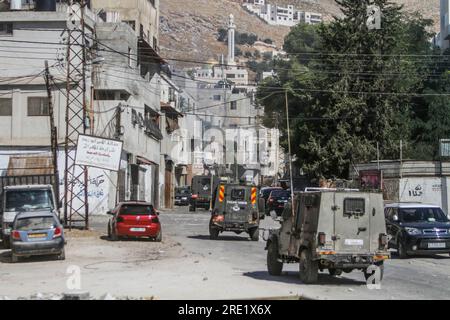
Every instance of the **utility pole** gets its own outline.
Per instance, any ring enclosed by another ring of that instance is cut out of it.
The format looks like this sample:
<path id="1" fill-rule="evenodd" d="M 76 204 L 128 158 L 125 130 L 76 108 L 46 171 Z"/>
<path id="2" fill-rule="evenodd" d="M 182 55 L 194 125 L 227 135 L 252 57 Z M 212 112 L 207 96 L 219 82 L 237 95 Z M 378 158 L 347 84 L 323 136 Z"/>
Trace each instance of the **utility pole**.
<path id="1" fill-rule="evenodd" d="M 286 88 L 285 95 L 286 115 L 287 126 L 288 144 L 289 169 L 290 171 L 290 184 L 291 198 L 291 202 L 292 218 L 293 220 L 295 215 L 294 200 L 294 193 L 293 176 L 292 159 L 291 148 L 290 131 L 289 110 L 289 106 L 287 89 Z"/>
<path id="2" fill-rule="evenodd" d="M 50 138 L 52 158 L 53 165 L 54 183 L 54 189 L 57 196 L 58 204 L 60 199 L 59 196 L 59 177 L 57 157 L 58 149 L 57 133 L 57 129 L 55 125 L 54 112 L 53 100 L 51 87 L 50 82 L 51 78 L 47 59 L 45 62 L 45 80 L 47 92 L 49 110 L 50 130 Z"/>
<path id="3" fill-rule="evenodd" d="M 65 160 L 65 172 L 64 183 L 65 187 L 64 204 L 64 219 L 66 224 L 71 229 L 73 223 L 84 223 L 84 229 L 89 229 L 88 186 L 88 168 L 84 166 L 75 165 L 75 150 L 78 140 L 78 136 L 87 132 L 86 71 L 86 55 L 85 10 L 87 5 L 86 0 L 70 0 L 69 5 L 67 25 L 68 25 L 67 59 L 67 75 L 66 84 L 67 96 L 66 115 Z"/>

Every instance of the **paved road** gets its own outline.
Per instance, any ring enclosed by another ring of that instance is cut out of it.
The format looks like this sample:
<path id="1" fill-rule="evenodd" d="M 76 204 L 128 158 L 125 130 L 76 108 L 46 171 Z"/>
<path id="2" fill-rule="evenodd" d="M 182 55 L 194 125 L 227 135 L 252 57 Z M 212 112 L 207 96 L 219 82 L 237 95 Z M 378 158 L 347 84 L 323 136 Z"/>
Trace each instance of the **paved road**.
<path id="1" fill-rule="evenodd" d="M 326 273 L 320 274 L 318 285 L 303 285 L 298 278 L 298 265 L 286 265 L 284 276 L 276 277 L 268 275 L 266 267 L 266 253 L 263 240 L 256 242 L 250 241 L 248 235 L 222 234 L 216 242 L 209 239 L 208 228 L 209 214 L 205 211 L 190 213 L 185 207 L 170 211 L 163 211 L 160 216 L 163 224 L 163 242 L 143 241 L 124 241 L 112 242 L 105 238 L 107 217 L 97 217 L 92 220 L 90 232 L 67 232 L 66 261 L 57 261 L 44 258 L 31 258 L 19 264 L 10 264 L 10 251 L 0 249 L 0 296 L 16 297 L 27 297 L 38 292 L 47 294 L 68 292 L 69 271 L 74 266 L 79 268 L 82 288 L 96 298 L 107 293 L 121 297 L 152 297 L 160 299 L 233 299 L 298 296 L 322 299 L 450 299 L 450 256 L 440 256 L 402 260 L 394 258 L 386 263 L 384 280 L 380 290 L 369 290 L 360 271 L 333 278 Z M 274 228 L 278 223 L 267 217 L 262 224 L 262 228 Z"/>
<path id="2" fill-rule="evenodd" d="M 223 233 L 217 241 L 210 241 L 208 235 L 208 214 L 201 210 L 194 214 L 190 213 L 184 208 L 178 208 L 175 213 L 162 213 L 161 217 L 165 227 L 165 234 L 171 236 L 191 252 L 205 256 L 212 260 L 224 262 L 229 273 L 216 276 L 222 278 L 225 283 L 230 275 L 239 275 L 243 281 L 250 280 L 262 283 L 267 288 L 274 287 L 273 294 L 304 294 L 312 298 L 327 299 L 450 299 L 450 255 L 438 255 L 431 257 L 417 257 L 404 260 L 397 259 L 394 252 L 391 260 L 386 262 L 384 279 L 380 290 L 371 290 L 367 288 L 363 274 L 357 271 L 337 277 L 330 277 L 327 272 L 319 274 L 319 283 L 315 285 L 303 285 L 298 278 L 298 265 L 294 264 L 285 266 L 285 275 L 278 277 L 268 275 L 266 267 L 266 252 L 264 248 L 265 243 L 262 239 L 257 243 L 248 240 L 248 236 L 243 234 Z M 280 224 L 267 217 L 263 222 L 263 228 L 274 228 Z M 258 297 L 258 291 L 253 294 Z"/>

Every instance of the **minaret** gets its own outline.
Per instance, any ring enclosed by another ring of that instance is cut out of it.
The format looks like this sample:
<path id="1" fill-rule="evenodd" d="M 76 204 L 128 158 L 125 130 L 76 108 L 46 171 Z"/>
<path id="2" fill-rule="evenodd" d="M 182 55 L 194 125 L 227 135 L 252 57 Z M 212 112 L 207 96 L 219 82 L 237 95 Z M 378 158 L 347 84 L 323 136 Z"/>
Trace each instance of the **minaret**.
<path id="1" fill-rule="evenodd" d="M 234 17 L 231 13 L 229 17 L 228 32 L 228 58 L 227 63 L 232 66 L 235 62 L 235 30 Z"/>

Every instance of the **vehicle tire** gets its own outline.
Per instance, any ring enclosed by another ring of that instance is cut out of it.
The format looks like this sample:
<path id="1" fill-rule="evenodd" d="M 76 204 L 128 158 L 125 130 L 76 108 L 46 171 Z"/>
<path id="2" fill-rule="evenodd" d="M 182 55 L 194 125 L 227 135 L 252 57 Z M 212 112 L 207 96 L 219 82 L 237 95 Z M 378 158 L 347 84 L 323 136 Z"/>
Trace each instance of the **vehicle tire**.
<path id="1" fill-rule="evenodd" d="M 382 262 L 378 264 L 375 265 L 380 269 L 380 277 L 379 281 L 381 282 L 383 280 L 384 272 L 384 263 Z M 364 274 L 366 281 L 370 278 L 369 277 L 373 275 L 375 271 L 371 272 L 367 272 L 367 270 L 368 269 L 364 270 Z"/>
<path id="2" fill-rule="evenodd" d="M 350 268 L 346 268 L 342 270 L 344 271 L 342 272 L 349 273 L 350 273 L 354 270 Z"/>
<path id="3" fill-rule="evenodd" d="M 195 206 L 191 206 L 190 204 L 189 208 L 189 212 L 195 212 L 196 210 Z"/>
<path id="4" fill-rule="evenodd" d="M 16 263 L 19 262 L 19 256 L 15 255 L 17 254 L 12 253 L 11 257 L 11 261 L 12 263 Z"/>
<path id="5" fill-rule="evenodd" d="M 160 230 L 160 231 L 157 236 L 156 236 L 154 240 L 156 241 L 154 242 L 161 242 L 162 240 L 162 230 Z"/>
<path id="6" fill-rule="evenodd" d="M 2 242 L 4 249 L 10 249 L 11 245 L 10 240 L 9 238 L 3 238 L 3 244 Z"/>
<path id="7" fill-rule="evenodd" d="M 253 228 L 249 230 L 249 234 L 252 241 L 259 241 L 259 227 L 255 227 L 257 228 Z"/>
<path id="8" fill-rule="evenodd" d="M 118 238 L 117 233 L 112 230 L 111 233 L 111 235 L 110 240 L 113 241 L 117 241 L 119 240 L 119 236 Z"/>
<path id="9" fill-rule="evenodd" d="M 400 239 L 399 238 L 397 245 L 397 253 L 400 259 L 404 259 L 408 258 L 408 255 L 404 244 L 402 240 Z"/>
<path id="10" fill-rule="evenodd" d="M 307 284 L 311 284 L 317 282 L 318 278 L 318 263 L 317 261 L 313 261 L 312 256 L 311 250 L 307 249 L 303 249 L 300 254 L 299 273 L 300 279 L 303 283 Z"/>
<path id="11" fill-rule="evenodd" d="M 340 276 L 342 274 L 343 270 L 341 269 L 329 268 L 328 271 L 331 277 L 332 276 Z"/>
<path id="12" fill-rule="evenodd" d="M 219 235 L 219 229 L 215 227 L 211 226 L 209 227 L 210 239 L 213 240 L 217 240 Z"/>
<path id="13" fill-rule="evenodd" d="M 65 260 L 65 249 L 63 248 L 60 254 L 57 255 L 57 260 Z"/>
<path id="14" fill-rule="evenodd" d="M 278 242 L 275 238 L 273 240 L 269 242 L 267 252 L 267 261 L 268 273 L 273 276 L 280 276 L 282 272 L 283 264 L 283 263 L 278 261 Z"/>

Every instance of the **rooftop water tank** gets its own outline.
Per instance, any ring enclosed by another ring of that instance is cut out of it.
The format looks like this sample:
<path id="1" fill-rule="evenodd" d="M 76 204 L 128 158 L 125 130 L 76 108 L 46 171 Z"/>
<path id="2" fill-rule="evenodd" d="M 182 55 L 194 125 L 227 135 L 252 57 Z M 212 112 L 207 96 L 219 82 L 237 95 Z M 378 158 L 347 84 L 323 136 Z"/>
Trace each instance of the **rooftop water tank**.
<path id="1" fill-rule="evenodd" d="M 56 11 L 56 0 L 35 0 L 35 10 L 38 11 Z"/>

